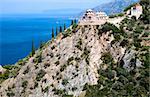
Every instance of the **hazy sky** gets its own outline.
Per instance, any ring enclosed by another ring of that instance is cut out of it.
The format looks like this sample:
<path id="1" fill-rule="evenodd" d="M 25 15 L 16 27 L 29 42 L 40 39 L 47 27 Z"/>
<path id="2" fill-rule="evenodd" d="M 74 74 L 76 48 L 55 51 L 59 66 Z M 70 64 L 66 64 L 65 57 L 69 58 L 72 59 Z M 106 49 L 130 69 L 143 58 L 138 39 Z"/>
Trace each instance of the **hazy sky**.
<path id="1" fill-rule="evenodd" d="M 65 9 L 69 10 L 68 9 L 84 10 L 82 9 L 92 8 L 103 3 L 108 2 L 113 0 L 0 0 L 1 13 L 6 14 L 25 13 L 40 13 L 44 11 L 51 10 L 61 9 L 61 10 Z"/>

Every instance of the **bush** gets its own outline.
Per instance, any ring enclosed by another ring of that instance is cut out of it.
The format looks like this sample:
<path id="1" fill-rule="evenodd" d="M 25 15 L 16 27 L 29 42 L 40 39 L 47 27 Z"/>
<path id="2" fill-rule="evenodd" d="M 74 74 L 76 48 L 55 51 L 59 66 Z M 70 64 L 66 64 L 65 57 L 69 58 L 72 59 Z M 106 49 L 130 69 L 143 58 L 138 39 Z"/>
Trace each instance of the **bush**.
<path id="1" fill-rule="evenodd" d="M 110 15 L 109 18 L 121 17 L 125 15 L 122 13 L 118 13 L 120 14 Z"/>
<path id="2" fill-rule="evenodd" d="M 62 72 L 66 69 L 67 65 L 65 64 L 61 66 L 60 71 Z"/>
<path id="3" fill-rule="evenodd" d="M 129 45 L 129 41 L 125 39 L 123 39 L 120 44 L 120 46 L 124 47 Z"/>
<path id="4" fill-rule="evenodd" d="M 136 28 L 134 32 L 137 33 L 141 34 L 143 30 L 143 28 L 142 30 L 139 26 L 137 27 Z"/>
<path id="5" fill-rule="evenodd" d="M 108 23 L 104 23 L 106 24 L 102 25 L 101 31 L 104 32 L 112 31 L 114 33 L 120 33 L 121 32 L 115 25 Z"/>
<path id="6" fill-rule="evenodd" d="M 45 93 L 48 92 L 49 88 L 49 87 L 48 85 L 46 88 L 41 91 Z"/>
<path id="7" fill-rule="evenodd" d="M 80 38 L 76 46 L 75 44 L 75 48 L 76 47 L 80 50 L 82 51 L 82 46 L 81 48 L 82 44 L 82 40 Z"/>
<path id="8" fill-rule="evenodd" d="M 27 74 L 30 70 L 29 66 L 28 65 L 26 69 L 23 73 L 23 74 Z"/>
<path id="9" fill-rule="evenodd" d="M 131 7 L 132 7 L 136 4 L 133 4 L 129 6 L 124 9 L 124 12 L 129 11 L 127 10 L 131 9 Z"/>
<path id="10" fill-rule="evenodd" d="M 28 83 L 28 81 L 23 81 L 22 83 L 22 87 L 25 88 L 27 87 Z"/>
<path id="11" fill-rule="evenodd" d="M 68 80 L 67 79 L 63 79 L 62 81 L 62 85 L 67 85 L 68 84 Z"/>
<path id="12" fill-rule="evenodd" d="M 46 73 L 45 71 L 41 69 L 37 75 L 36 78 L 37 81 L 39 81 L 43 78 Z"/>
<path id="13" fill-rule="evenodd" d="M 11 92 L 8 92 L 7 95 L 8 97 L 12 97 L 15 96 L 15 92 L 14 94 L 11 90 Z"/>
<path id="14" fill-rule="evenodd" d="M 111 54 L 109 53 L 111 52 L 106 52 L 108 53 L 104 53 L 101 58 L 103 62 L 103 63 L 108 64 L 113 62 L 113 58 Z"/>
<path id="15" fill-rule="evenodd" d="M 55 62 L 56 66 L 60 64 L 60 63 L 61 62 L 57 61 Z"/>

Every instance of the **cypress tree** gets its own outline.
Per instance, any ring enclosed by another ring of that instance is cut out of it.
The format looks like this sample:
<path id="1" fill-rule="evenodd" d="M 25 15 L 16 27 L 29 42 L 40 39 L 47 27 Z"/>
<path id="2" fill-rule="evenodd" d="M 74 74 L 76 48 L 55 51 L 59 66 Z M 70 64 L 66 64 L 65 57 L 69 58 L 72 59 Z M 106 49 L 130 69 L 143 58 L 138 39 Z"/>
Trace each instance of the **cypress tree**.
<path id="1" fill-rule="evenodd" d="M 40 43 L 40 49 L 43 48 L 44 44 L 41 40 Z"/>
<path id="2" fill-rule="evenodd" d="M 61 25 L 59 30 L 61 30 L 58 32 L 62 32 L 62 28 Z"/>
<path id="3" fill-rule="evenodd" d="M 58 34 L 58 28 L 56 26 L 56 37 Z"/>
<path id="4" fill-rule="evenodd" d="M 71 20 L 71 25 L 75 24 L 74 23 L 74 20 Z"/>
<path id="5" fill-rule="evenodd" d="M 31 51 L 32 57 L 35 53 L 34 41 L 32 39 L 32 53 Z"/>
<path id="6" fill-rule="evenodd" d="M 66 24 L 64 24 L 64 32 L 66 29 Z"/>
<path id="7" fill-rule="evenodd" d="M 54 35 L 54 29 L 52 27 L 52 38 L 56 37 Z"/>
<path id="8" fill-rule="evenodd" d="M 77 22 L 76 18 L 75 20 L 74 18 L 74 24 L 78 23 Z"/>

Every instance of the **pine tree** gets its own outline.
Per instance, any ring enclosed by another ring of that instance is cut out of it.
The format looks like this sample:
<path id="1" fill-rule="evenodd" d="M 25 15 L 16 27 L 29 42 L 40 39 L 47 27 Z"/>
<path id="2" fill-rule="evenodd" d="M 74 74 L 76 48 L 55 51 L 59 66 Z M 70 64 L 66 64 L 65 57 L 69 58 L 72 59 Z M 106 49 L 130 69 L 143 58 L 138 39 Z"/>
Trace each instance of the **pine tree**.
<path id="1" fill-rule="evenodd" d="M 52 38 L 55 38 L 54 33 L 54 29 L 52 27 Z"/>
<path id="2" fill-rule="evenodd" d="M 32 39 L 32 53 L 31 51 L 32 57 L 35 53 L 34 41 Z"/>
<path id="3" fill-rule="evenodd" d="M 62 32 L 62 28 L 61 25 L 59 30 L 61 30 L 58 32 Z"/>
<path id="4" fill-rule="evenodd" d="M 64 24 L 64 32 L 66 29 L 66 24 Z"/>

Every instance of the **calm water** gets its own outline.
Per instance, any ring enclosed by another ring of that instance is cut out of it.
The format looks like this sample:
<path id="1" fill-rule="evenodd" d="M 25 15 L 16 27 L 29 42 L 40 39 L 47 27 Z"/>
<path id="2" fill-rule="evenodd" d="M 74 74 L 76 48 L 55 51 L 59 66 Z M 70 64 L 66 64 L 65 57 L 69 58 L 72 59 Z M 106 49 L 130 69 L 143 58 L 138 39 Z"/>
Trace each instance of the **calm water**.
<path id="1" fill-rule="evenodd" d="M 51 28 L 54 27 L 54 29 L 57 25 L 59 29 L 59 26 L 64 24 L 65 23 L 67 27 L 70 25 L 70 20 L 66 18 L 22 18 L 18 17 L 20 18 L 0 18 L 0 65 L 10 64 L 14 64 L 15 63 L 20 59 L 24 58 L 26 56 L 31 52 L 31 48 L 32 40 L 34 40 L 35 47 L 38 48 L 41 41 L 45 42 L 51 39 Z"/>

